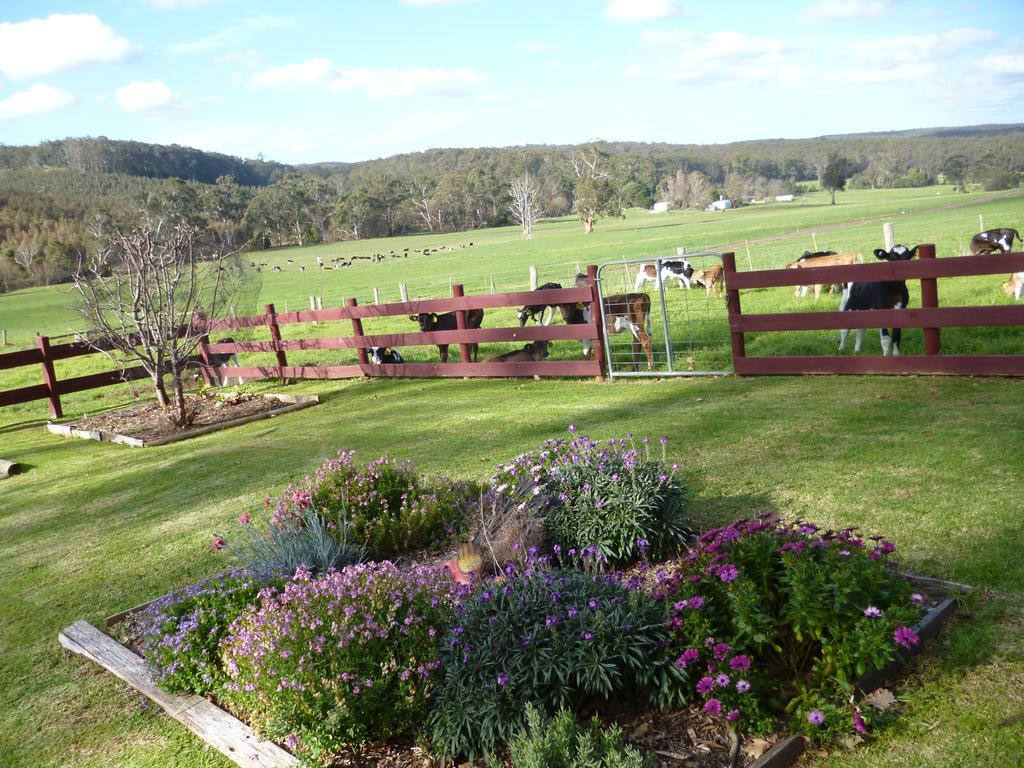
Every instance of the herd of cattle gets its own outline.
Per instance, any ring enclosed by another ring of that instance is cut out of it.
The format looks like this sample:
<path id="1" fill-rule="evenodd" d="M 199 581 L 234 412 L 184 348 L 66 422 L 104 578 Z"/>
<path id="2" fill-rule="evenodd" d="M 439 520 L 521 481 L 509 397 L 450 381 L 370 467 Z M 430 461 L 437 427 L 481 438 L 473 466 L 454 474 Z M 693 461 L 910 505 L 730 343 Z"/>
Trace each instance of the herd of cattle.
<path id="1" fill-rule="evenodd" d="M 315 258 L 319 270 L 340 270 L 352 266 L 357 261 L 368 261 L 372 263 L 380 263 L 390 258 L 393 259 L 408 258 L 411 253 L 427 256 L 440 252 L 454 252 L 455 248 L 448 246 L 442 245 L 434 248 L 412 249 L 406 247 L 400 252 L 391 249 L 388 253 L 378 252 L 371 255 L 353 255 L 346 259 L 341 257 L 331 258 L 327 263 L 318 254 Z M 269 262 L 260 262 L 250 261 L 250 266 L 258 273 L 269 266 Z M 307 266 L 290 258 L 285 263 L 295 266 L 299 272 L 305 272 Z M 275 273 L 281 273 L 285 269 L 279 265 L 275 265 L 270 269 Z M 467 244 L 459 244 L 460 249 L 474 246 L 472 241 Z"/>
<path id="2" fill-rule="evenodd" d="M 696 269 L 684 258 L 640 265 L 632 292 L 603 297 L 602 304 L 605 326 L 609 334 L 629 332 L 632 346 L 632 363 L 635 371 L 641 350 L 646 359 L 648 369 L 654 368 L 651 334 L 651 298 L 642 289 L 645 283 L 654 282 L 659 289 L 673 281 L 678 281 L 680 289 L 705 288 L 707 298 L 718 297 L 723 280 L 723 267 L 719 263 L 702 270 Z M 830 291 L 841 291 L 840 311 L 875 309 L 900 309 L 909 306 L 909 293 L 905 281 L 879 281 L 830 286 Z M 549 326 L 558 314 L 567 325 L 592 323 L 590 305 L 581 303 L 540 303 L 523 307 L 516 312 L 520 328 L 531 322 Z M 974 255 L 1009 252 L 1021 238 L 1016 229 L 1001 228 L 981 232 L 972 238 L 970 249 Z M 826 250 L 805 253 L 785 268 L 794 269 L 855 264 L 863 260 L 857 251 L 841 252 Z M 486 358 L 483 362 L 539 362 L 548 356 L 552 342 L 535 340 L 520 349 Z M 424 313 L 409 316 L 422 333 L 457 330 L 456 312 Z M 875 249 L 874 254 L 879 260 L 900 261 L 914 259 L 920 246 L 897 245 L 889 250 Z M 391 347 L 368 348 L 368 359 L 375 364 L 396 364 L 405 362 L 399 350 Z M 901 330 L 880 329 L 883 355 L 899 355 Z M 1023 271 L 1011 274 L 1003 289 L 1019 301 L 1024 293 L 1024 275 Z M 466 310 L 466 329 L 476 329 L 482 326 L 485 312 L 481 309 Z M 440 362 L 448 362 L 448 344 L 438 344 Z M 860 353 L 864 330 L 856 331 L 854 351 Z M 538 291 L 564 288 L 560 283 L 550 282 L 539 286 Z M 224 360 L 210 360 L 214 366 L 225 365 L 232 356 L 237 366 L 237 356 L 223 355 Z M 589 285 L 587 275 L 579 274 L 576 279 L 576 288 Z M 845 348 L 849 331 L 845 329 L 840 332 L 840 352 Z M 478 344 L 470 344 L 469 350 L 472 361 L 478 361 Z M 593 341 L 583 340 L 583 356 L 589 357 Z M 807 295 L 811 285 L 797 286 L 796 296 Z M 823 285 L 814 285 L 815 298 L 819 297 Z"/>

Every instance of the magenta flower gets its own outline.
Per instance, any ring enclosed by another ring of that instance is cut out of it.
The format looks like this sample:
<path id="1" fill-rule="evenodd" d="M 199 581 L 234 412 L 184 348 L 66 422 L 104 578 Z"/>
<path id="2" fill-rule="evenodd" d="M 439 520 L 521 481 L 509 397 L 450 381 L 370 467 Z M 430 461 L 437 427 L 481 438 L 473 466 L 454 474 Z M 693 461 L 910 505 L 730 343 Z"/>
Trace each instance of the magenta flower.
<path id="1" fill-rule="evenodd" d="M 865 735 L 868 731 L 867 727 L 861 715 L 860 709 L 856 708 L 854 716 L 854 729 L 858 734 Z"/>
<path id="2" fill-rule="evenodd" d="M 814 725 L 823 725 L 825 718 L 825 716 L 823 712 L 819 710 L 814 710 L 808 713 L 807 718 L 810 723 Z"/>
<path id="3" fill-rule="evenodd" d="M 702 695 L 706 695 L 713 691 L 715 686 L 714 680 L 709 676 L 703 676 L 698 682 L 695 689 Z"/>
<path id="4" fill-rule="evenodd" d="M 726 714 L 726 719 L 731 722 L 735 721 L 740 718 L 740 713 L 738 709 L 732 709 Z"/>
<path id="5" fill-rule="evenodd" d="M 219 552 L 225 548 L 226 544 L 226 540 L 222 537 L 216 534 L 212 539 L 211 544 L 211 548 L 213 552 Z"/>
<path id="6" fill-rule="evenodd" d="M 918 635 L 909 627 L 900 626 L 895 629 L 893 634 L 893 638 L 896 643 L 909 649 L 917 645 L 920 641 Z"/>
<path id="7" fill-rule="evenodd" d="M 751 664 L 751 658 L 746 655 L 737 655 L 730 660 L 729 664 L 731 669 L 738 671 L 746 670 L 750 668 Z"/>
<path id="8" fill-rule="evenodd" d="M 508 684 L 509 680 L 509 676 L 504 673 L 500 673 L 497 677 L 497 682 L 498 686 L 504 686 Z"/>
<path id="9" fill-rule="evenodd" d="M 722 712 L 722 707 L 719 700 L 712 698 L 705 703 L 705 711 L 712 716 L 720 716 Z"/>

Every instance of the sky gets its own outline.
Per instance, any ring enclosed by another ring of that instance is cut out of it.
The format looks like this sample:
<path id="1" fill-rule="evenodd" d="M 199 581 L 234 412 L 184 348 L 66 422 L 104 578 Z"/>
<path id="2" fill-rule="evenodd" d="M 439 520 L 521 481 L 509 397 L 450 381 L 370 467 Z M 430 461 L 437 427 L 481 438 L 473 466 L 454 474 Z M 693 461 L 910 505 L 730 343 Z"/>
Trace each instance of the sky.
<path id="1" fill-rule="evenodd" d="M 290 162 L 357 161 L 432 148 L 581 143 L 594 140 L 704 143 L 1024 121 L 1024 3 L 1019 0 L 730 0 L 355 0 L 268 2 L 261 0 L 0 0 L 0 144 L 21 145 L 68 137 L 95 136 L 189 146 L 244 157 Z"/>

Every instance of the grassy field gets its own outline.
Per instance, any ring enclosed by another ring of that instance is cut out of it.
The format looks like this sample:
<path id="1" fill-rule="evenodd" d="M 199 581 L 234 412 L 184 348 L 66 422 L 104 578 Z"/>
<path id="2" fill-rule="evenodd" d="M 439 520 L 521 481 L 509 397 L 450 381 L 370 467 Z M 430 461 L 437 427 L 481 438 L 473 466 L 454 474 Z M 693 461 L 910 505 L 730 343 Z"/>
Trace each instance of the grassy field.
<path id="1" fill-rule="evenodd" d="M 837 527 L 853 525 L 893 537 L 909 570 L 976 584 L 981 590 L 897 687 L 902 718 L 870 744 L 815 761 L 831 767 L 1020 766 L 1024 750 L 1024 523 L 1020 512 L 1024 489 L 1024 382 L 997 379 L 820 377 L 616 382 L 461 380 L 304 382 L 289 389 L 322 395 L 321 406 L 170 446 L 143 450 L 58 438 L 41 429 L 47 412 L 43 402 L 0 409 L 0 457 L 21 462 L 28 472 L 0 482 L 0 767 L 195 768 L 230 765 L 170 720 L 148 710 L 115 679 L 77 658 L 64 658 L 55 639 L 59 630 L 79 617 L 92 621 L 167 592 L 224 566 L 208 549 L 213 533 L 229 533 L 236 517 L 340 449 L 354 448 L 365 461 L 385 452 L 415 461 L 425 471 L 484 480 L 502 460 L 563 432 L 569 422 L 598 438 L 634 433 L 670 436 L 669 459 L 679 462 L 694 493 L 694 514 L 707 526 L 768 510 Z M 958 252 L 984 215 L 986 226 L 1020 226 L 1021 197 L 959 196 L 934 189 L 844 194 L 843 205 L 740 210 L 726 214 L 635 214 L 603 223 L 586 239 L 575 221 L 545 223 L 530 243 L 510 229 L 387 240 L 387 249 L 451 246 L 453 251 L 325 274 L 325 306 L 405 279 L 414 295 L 446 295 L 449 275 L 497 283 L 498 290 L 525 285 L 529 263 L 541 266 L 541 280 L 560 278 L 581 264 L 673 254 L 677 244 L 694 250 L 750 240 L 753 267 L 778 265 L 812 245 L 810 231 L 821 248 L 875 247 L 881 239 L 881 222 L 892 217 L 900 242 L 936 241 L 942 256 Z M 37 330 L 56 334 L 72 322 L 63 288 L 0 295 L 0 325 L 29 337 Z M 321 277 L 293 270 L 265 275 L 262 300 L 303 305 Z M 942 303 L 1006 302 L 995 276 L 939 285 Z M 132 402 L 124 387 L 67 396 L 68 414 L 91 413 Z M 745 307 L 810 307 L 783 289 L 744 293 Z M 822 340 L 753 338 L 747 348 L 831 347 L 827 334 Z M 323 258 L 380 251 L 380 243 L 344 243 L 319 249 Z M 288 258 L 315 263 L 316 248 L 263 253 L 263 262 L 287 264 Z M 0 373 L 0 389 L 38 382 L 37 369 Z M 963 337 L 965 345 L 1018 344 L 1020 328 L 1012 336 Z M 84 371 L 82 360 L 64 362 L 68 374 Z M 908 349 L 920 348 L 920 332 L 909 332 Z M 291 327 L 285 336 L 301 336 L 315 329 Z"/>

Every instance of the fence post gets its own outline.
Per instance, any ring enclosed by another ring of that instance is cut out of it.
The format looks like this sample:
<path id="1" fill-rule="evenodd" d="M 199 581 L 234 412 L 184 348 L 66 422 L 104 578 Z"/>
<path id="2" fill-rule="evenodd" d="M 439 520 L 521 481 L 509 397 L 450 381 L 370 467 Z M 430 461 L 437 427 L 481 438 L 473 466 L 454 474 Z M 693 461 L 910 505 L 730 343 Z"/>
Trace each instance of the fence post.
<path id="1" fill-rule="evenodd" d="M 534 291 L 538 290 L 538 271 L 536 266 L 531 265 L 529 268 L 529 273 L 530 291 Z"/>
<path id="2" fill-rule="evenodd" d="M 353 329 L 353 333 L 355 337 L 362 337 L 364 334 L 361 319 L 357 317 L 353 317 L 351 321 Z M 364 366 L 369 364 L 368 350 L 364 347 L 358 347 L 357 351 L 359 363 Z M 357 299 L 354 297 L 347 300 L 347 307 L 358 307 Z"/>
<path id="3" fill-rule="evenodd" d="M 722 260 L 726 282 L 727 308 L 731 326 L 733 318 L 741 315 L 741 309 L 739 291 L 730 287 L 730 275 L 736 273 L 735 253 L 731 252 L 722 253 Z M 745 342 L 743 333 L 730 330 L 732 353 L 734 360 L 734 370 L 736 359 L 745 357 Z"/>
<path id="4" fill-rule="evenodd" d="M 466 310 L 462 309 L 457 309 L 455 313 L 457 330 L 467 330 Z M 471 363 L 469 344 L 460 342 L 460 359 L 462 363 Z M 462 284 L 452 284 L 452 297 L 460 298 L 464 296 L 464 288 Z"/>
<path id="5" fill-rule="evenodd" d="M 279 343 L 282 339 L 280 329 L 276 317 L 276 311 L 273 303 L 265 304 L 265 313 L 272 340 Z M 288 381 L 284 376 L 283 368 L 287 366 L 287 361 L 285 351 L 278 348 L 275 352 L 277 362 L 279 369 L 279 377 L 284 385 L 288 385 Z"/>
<path id="6" fill-rule="evenodd" d="M 4 347 L 8 346 L 7 329 L 0 329 L 0 346 Z"/>
<path id="7" fill-rule="evenodd" d="M 379 290 L 376 286 L 373 289 L 373 301 L 374 305 L 378 305 L 380 303 Z"/>
<path id="8" fill-rule="evenodd" d="M 886 251 L 891 251 L 895 244 L 894 228 L 892 222 L 885 222 L 883 225 L 883 235 Z"/>
<path id="9" fill-rule="evenodd" d="M 402 303 L 408 303 L 409 299 L 408 291 L 406 283 L 399 283 L 399 292 Z"/>
<path id="10" fill-rule="evenodd" d="M 198 348 L 203 364 L 201 370 L 204 382 L 208 386 L 212 386 L 216 384 L 210 369 L 210 358 L 208 348 L 209 339 L 207 335 L 201 336 L 198 344 Z"/>
<path id="11" fill-rule="evenodd" d="M 45 336 L 36 336 L 36 345 L 42 355 L 41 366 L 43 381 L 48 390 L 49 409 L 52 418 L 57 419 L 64 417 L 57 388 L 57 381 L 50 351 L 49 338 Z"/>
<path id="12" fill-rule="evenodd" d="M 597 338 L 594 343 L 595 357 L 599 370 L 597 379 L 605 379 L 606 362 L 603 327 L 603 313 L 601 305 L 597 279 L 598 275 L 598 265 L 588 265 L 586 273 L 592 291 L 591 304 L 591 315 Z"/>
<path id="13" fill-rule="evenodd" d="M 935 278 L 921 278 L 921 300 L 922 308 L 938 308 L 937 282 Z M 925 355 L 941 355 L 940 331 L 938 327 L 923 328 Z M 936 257 L 934 244 L 922 244 L 917 252 L 920 260 L 932 260 Z"/>

